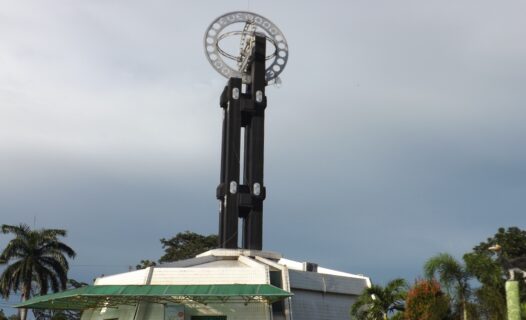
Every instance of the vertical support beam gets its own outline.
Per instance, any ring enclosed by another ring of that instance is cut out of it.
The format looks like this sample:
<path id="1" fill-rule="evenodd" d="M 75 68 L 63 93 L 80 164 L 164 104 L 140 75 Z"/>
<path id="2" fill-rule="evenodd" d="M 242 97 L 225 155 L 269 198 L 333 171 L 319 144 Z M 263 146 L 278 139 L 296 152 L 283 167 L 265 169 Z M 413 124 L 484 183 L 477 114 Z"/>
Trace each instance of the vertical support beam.
<path id="1" fill-rule="evenodd" d="M 244 135 L 245 133 L 244 142 L 244 161 L 243 170 L 244 168 L 243 177 L 243 184 L 250 187 L 250 175 L 251 169 L 250 171 L 251 162 L 250 153 L 247 151 L 250 150 L 251 142 L 251 134 L 250 125 L 248 122 L 245 127 Z M 247 248 L 246 244 L 248 241 L 247 237 L 249 232 L 248 233 L 247 217 L 245 212 L 242 217 L 242 244 L 243 248 Z M 247 91 L 248 93 L 251 87 L 247 84 Z"/>
<path id="2" fill-rule="evenodd" d="M 229 88 L 230 87 L 226 86 L 223 91 L 220 100 L 220 105 L 223 110 L 222 133 L 221 151 L 220 178 L 220 183 L 216 191 L 216 196 L 219 201 L 220 199 L 219 218 L 218 241 L 218 247 L 223 247 L 223 243 L 225 242 L 224 234 L 225 236 L 225 223 L 224 200 L 224 193 L 225 185 L 224 187 L 225 177 L 226 154 L 227 130 L 227 106 L 228 102 L 227 95 Z"/>
<path id="3" fill-rule="evenodd" d="M 217 193 L 218 197 L 221 202 L 220 225 L 219 247 L 224 248 L 238 248 L 238 227 L 239 211 L 238 196 L 240 161 L 240 155 L 241 107 L 240 101 L 241 99 L 241 79 L 237 78 L 230 78 L 227 86 L 222 96 L 222 107 L 225 108 L 225 113 L 222 154 L 222 180 Z"/>
<path id="4" fill-rule="evenodd" d="M 254 112 L 246 128 L 247 133 L 245 138 L 247 142 L 245 151 L 247 162 L 245 163 L 247 183 L 251 191 L 252 201 L 252 207 L 244 222 L 243 248 L 257 250 L 262 250 L 263 210 L 263 201 L 265 197 L 265 191 L 263 178 L 264 160 L 264 113 L 266 106 L 265 85 L 266 87 L 265 72 L 266 42 L 266 38 L 263 36 L 256 35 L 252 62 L 251 63 L 251 76 L 252 82 L 250 86 L 251 101 L 254 107 Z"/>
<path id="5" fill-rule="evenodd" d="M 220 201 L 219 234 L 219 248 L 238 248 L 238 224 L 239 218 L 243 218 L 242 235 L 242 247 L 245 249 L 262 250 L 263 212 L 263 201 L 266 195 L 263 178 L 264 150 L 264 114 L 267 103 L 265 93 L 266 82 L 265 78 L 266 38 L 260 35 L 256 35 L 250 64 L 251 80 L 245 93 L 242 92 L 242 80 L 238 78 L 230 78 L 221 96 L 221 106 L 224 110 L 221 158 L 221 182 L 217 189 L 217 197 Z M 244 158 L 244 168 L 242 186 L 240 179 L 240 151 L 241 129 L 244 125 L 245 129 Z"/>

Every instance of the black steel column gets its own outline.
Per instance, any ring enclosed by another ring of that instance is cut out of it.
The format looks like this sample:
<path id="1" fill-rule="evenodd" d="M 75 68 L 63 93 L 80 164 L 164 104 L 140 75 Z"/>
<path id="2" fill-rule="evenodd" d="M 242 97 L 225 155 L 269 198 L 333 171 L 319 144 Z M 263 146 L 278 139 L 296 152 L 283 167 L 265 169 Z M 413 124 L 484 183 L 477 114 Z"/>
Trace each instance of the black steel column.
<path id="1" fill-rule="evenodd" d="M 240 142 L 241 120 L 241 79 L 237 78 L 231 78 L 226 86 L 221 98 L 221 106 L 225 111 L 225 118 L 223 124 L 222 166 L 221 171 L 221 182 L 217 191 L 217 197 L 221 201 L 220 216 L 220 225 L 219 246 L 223 248 L 238 248 L 238 223 L 239 215 L 238 194 L 240 163 Z"/>
<path id="2" fill-rule="evenodd" d="M 252 206 L 248 214 L 244 219 L 244 225 L 243 248 L 261 250 L 262 246 L 263 214 L 263 201 L 265 197 L 265 190 L 263 178 L 264 168 L 264 113 L 266 105 L 265 86 L 266 86 L 265 75 L 266 37 L 261 36 L 256 36 L 251 68 L 250 101 L 252 105 L 252 114 L 245 129 L 246 133 L 245 138 L 247 142 L 245 151 L 246 155 L 245 169 L 246 183 L 250 190 L 252 201 Z"/>
<path id="3" fill-rule="evenodd" d="M 226 169 L 225 171 L 226 160 L 227 122 L 226 98 L 226 93 L 228 90 L 228 86 L 226 86 L 221 97 L 221 101 L 220 104 L 223 109 L 222 137 L 221 152 L 221 160 L 220 179 L 220 183 L 216 190 L 216 197 L 220 200 L 219 219 L 218 246 L 223 248 L 223 243 L 225 243 L 224 234 L 225 236 L 225 222 L 224 199 L 224 185 L 225 177 Z"/>
<path id="4" fill-rule="evenodd" d="M 249 64 L 251 83 L 246 85 L 246 92 L 242 92 L 242 83 L 240 78 L 230 78 L 221 96 L 220 104 L 224 111 L 222 139 L 221 172 L 220 183 L 216 192 L 221 205 L 219 223 L 219 248 L 238 248 L 238 219 L 243 218 L 242 247 L 246 249 L 262 250 L 263 212 L 263 201 L 267 195 L 263 182 L 264 144 L 264 113 L 267 103 L 265 93 L 266 79 L 265 81 L 266 40 L 265 36 L 255 35 L 255 43 Z M 241 127 L 245 127 L 244 163 L 243 182 L 240 181 L 240 141 Z"/>

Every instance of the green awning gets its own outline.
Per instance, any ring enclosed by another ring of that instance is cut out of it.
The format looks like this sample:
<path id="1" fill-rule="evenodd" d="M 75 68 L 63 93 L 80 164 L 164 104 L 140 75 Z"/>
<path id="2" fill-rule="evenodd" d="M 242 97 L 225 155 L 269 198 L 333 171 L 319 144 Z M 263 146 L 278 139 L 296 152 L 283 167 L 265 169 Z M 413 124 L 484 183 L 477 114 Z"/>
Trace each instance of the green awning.
<path id="1" fill-rule="evenodd" d="M 290 297 L 291 293 L 271 285 L 265 284 L 256 285 L 244 284 L 226 284 L 224 285 L 106 285 L 88 286 L 47 295 L 37 296 L 15 306 L 16 308 L 80 310 L 101 307 L 115 307 L 119 305 L 133 305 L 142 301 L 154 303 L 182 303 L 192 301 L 203 303 L 250 302 L 257 302 L 266 301 L 270 303 Z"/>

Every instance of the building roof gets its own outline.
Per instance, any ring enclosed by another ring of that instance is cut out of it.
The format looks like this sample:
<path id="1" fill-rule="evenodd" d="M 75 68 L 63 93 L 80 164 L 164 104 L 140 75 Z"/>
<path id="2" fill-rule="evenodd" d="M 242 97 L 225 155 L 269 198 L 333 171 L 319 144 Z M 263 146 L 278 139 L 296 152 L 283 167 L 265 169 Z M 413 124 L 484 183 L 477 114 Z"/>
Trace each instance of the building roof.
<path id="1" fill-rule="evenodd" d="M 262 301 L 271 302 L 290 297 L 295 290 L 348 295 L 359 295 L 365 287 L 370 287 L 370 281 L 367 277 L 320 267 L 315 264 L 284 259 L 279 253 L 239 249 L 214 249 L 201 254 L 194 258 L 109 276 L 96 278 L 95 285 L 48 295 L 36 297 L 16 306 L 20 307 L 54 309 L 82 309 L 123 305 L 132 305 L 140 301 L 155 302 L 159 303 L 191 301 L 200 302 L 247 302 Z M 282 271 L 283 278 L 279 288 L 271 285 L 271 271 Z"/>
<path id="2" fill-rule="evenodd" d="M 80 310 L 99 307 L 115 307 L 119 305 L 135 304 L 141 301 L 159 303 L 173 302 L 178 303 L 191 300 L 203 303 L 216 302 L 230 302 L 241 301 L 247 303 L 251 302 L 266 301 L 271 303 L 291 296 L 293 294 L 268 284 L 255 285 L 239 284 L 231 284 L 229 285 L 108 285 L 88 286 L 52 294 L 35 297 L 15 306 L 19 308 Z"/>

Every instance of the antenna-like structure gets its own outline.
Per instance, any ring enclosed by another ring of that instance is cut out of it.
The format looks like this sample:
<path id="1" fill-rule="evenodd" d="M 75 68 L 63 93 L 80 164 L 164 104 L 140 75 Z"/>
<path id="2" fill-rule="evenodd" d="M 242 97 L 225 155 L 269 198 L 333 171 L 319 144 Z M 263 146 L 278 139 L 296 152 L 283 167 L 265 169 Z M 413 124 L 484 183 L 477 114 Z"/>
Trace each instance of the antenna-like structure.
<path id="1" fill-rule="evenodd" d="M 265 110 L 267 103 L 265 88 L 269 82 L 276 81 L 286 64 L 288 56 L 288 47 L 285 39 L 280 30 L 266 18 L 250 12 L 232 12 L 217 18 L 209 27 L 205 35 L 205 51 L 212 66 L 229 80 L 220 97 L 220 105 L 224 112 L 222 137 L 220 182 L 216 191 L 217 198 L 220 202 L 219 223 L 219 248 L 238 248 L 239 220 L 242 219 L 242 249 L 262 250 L 263 216 L 263 202 L 266 196 L 266 189 L 264 185 L 264 132 Z M 240 47 L 239 56 L 234 56 L 221 48 L 220 41 L 230 36 L 240 36 Z M 227 27 L 237 23 L 244 24 L 242 31 L 221 32 Z M 241 146 L 242 129 L 244 129 L 244 145 Z M 266 54 L 268 47 L 272 47 L 270 55 Z M 232 60 L 229 65 L 222 57 Z M 243 163 L 243 173 L 239 172 Z M 244 159 L 239 158 L 244 153 Z"/>

